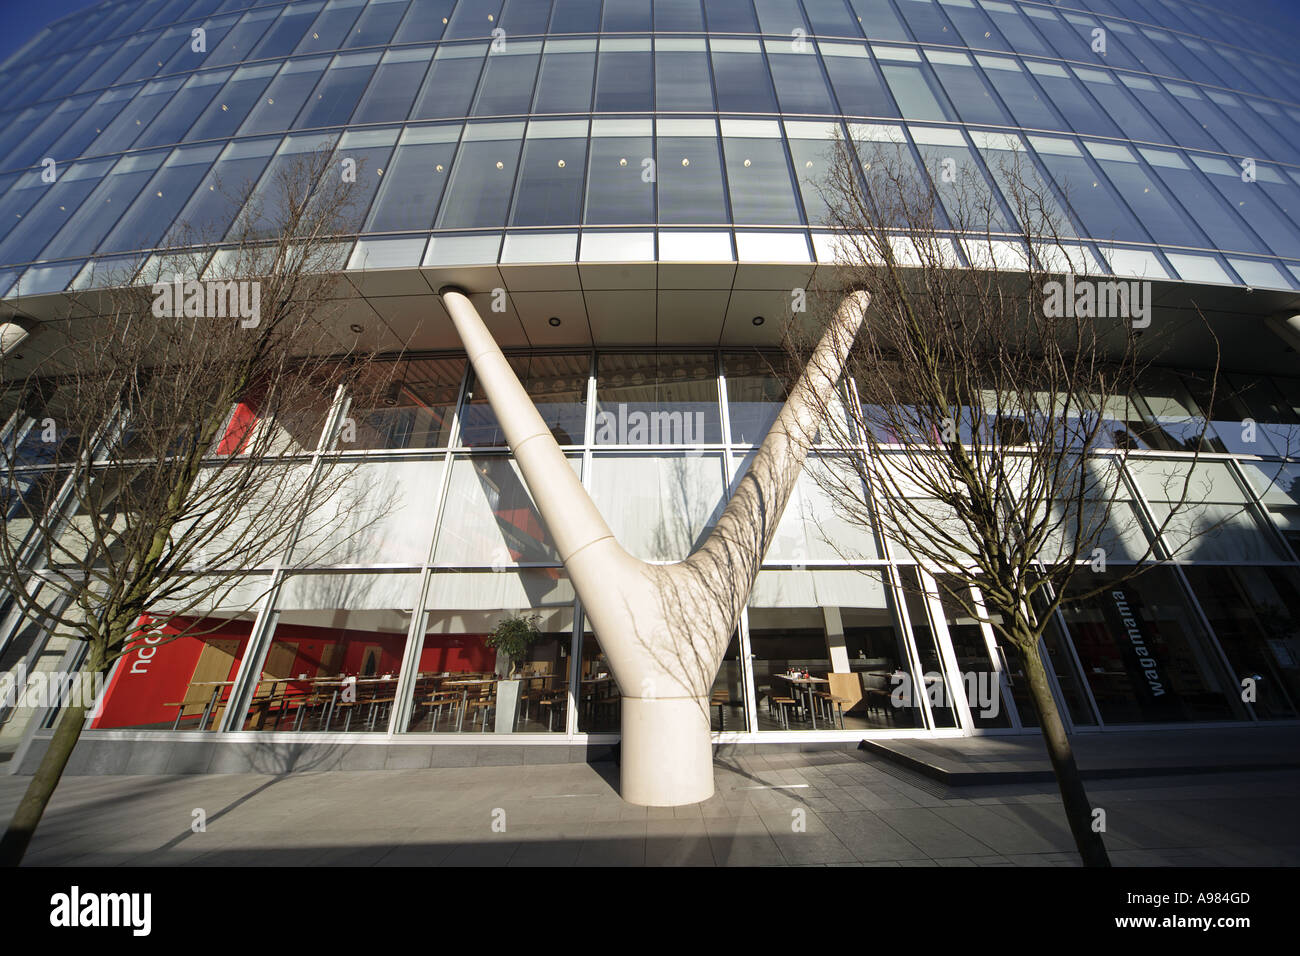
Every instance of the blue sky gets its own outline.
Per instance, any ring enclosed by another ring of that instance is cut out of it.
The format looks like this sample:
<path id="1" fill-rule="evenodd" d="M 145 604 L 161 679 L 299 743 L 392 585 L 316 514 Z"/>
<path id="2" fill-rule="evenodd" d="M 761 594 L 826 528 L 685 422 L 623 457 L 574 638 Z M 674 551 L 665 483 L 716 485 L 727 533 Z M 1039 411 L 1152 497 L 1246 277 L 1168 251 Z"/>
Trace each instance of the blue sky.
<path id="1" fill-rule="evenodd" d="M 91 0 L 0 0 L 0 63 L 6 59 L 44 26 L 70 13 L 95 5 Z"/>

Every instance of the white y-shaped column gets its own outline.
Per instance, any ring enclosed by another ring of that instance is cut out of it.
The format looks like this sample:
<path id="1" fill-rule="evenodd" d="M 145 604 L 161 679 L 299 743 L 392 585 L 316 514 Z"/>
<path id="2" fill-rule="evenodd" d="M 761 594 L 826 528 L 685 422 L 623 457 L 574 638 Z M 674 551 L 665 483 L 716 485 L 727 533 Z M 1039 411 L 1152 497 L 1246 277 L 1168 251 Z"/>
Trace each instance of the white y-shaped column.
<path id="1" fill-rule="evenodd" d="M 651 565 L 628 554 L 617 542 L 466 294 L 453 286 L 439 292 L 466 349 L 480 387 L 484 390 L 613 672 L 622 693 L 621 796 L 632 804 L 671 807 L 705 800 L 715 792 L 708 707 L 711 687 L 759 568 L 819 425 L 819 410 L 826 408 L 870 299 L 864 291 L 847 295 L 709 537 L 687 560 L 671 565 Z"/>

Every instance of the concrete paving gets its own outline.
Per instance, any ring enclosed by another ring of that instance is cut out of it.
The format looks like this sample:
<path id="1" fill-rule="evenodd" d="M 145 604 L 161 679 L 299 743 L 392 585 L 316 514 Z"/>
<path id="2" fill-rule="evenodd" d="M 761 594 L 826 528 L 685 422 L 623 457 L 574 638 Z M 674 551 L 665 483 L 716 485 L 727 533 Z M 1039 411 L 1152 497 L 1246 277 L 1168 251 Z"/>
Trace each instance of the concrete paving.
<path id="1" fill-rule="evenodd" d="M 1300 725 L 1249 726 L 1144 732 L 1102 733 L 1079 733 L 1071 736 L 1071 745 L 1080 770 L 1086 779 L 1282 769 L 1300 769 Z M 863 740 L 863 747 L 872 752 L 928 777 L 953 786 L 1055 780 L 1042 736 L 1036 733 L 1023 735 L 988 735 L 959 738 Z"/>
<path id="2" fill-rule="evenodd" d="M 951 788 L 871 756 L 817 752 L 727 757 L 716 761 L 717 794 L 705 803 L 668 810 L 630 806 L 617 795 L 617 767 L 611 763 L 311 773 L 277 776 L 253 774 L 69 777 L 62 782 L 27 856 L 27 865 L 256 865 L 725 866 L 769 865 L 886 866 L 1070 866 L 1078 864 L 1053 786 L 1027 783 Z M 1107 845 L 1114 864 L 1140 866 L 1300 865 L 1299 770 L 1273 770 L 1096 781 L 1088 787 L 1092 801 L 1107 812 Z M 0 818 L 7 820 L 27 783 L 27 777 L 1 777 Z M 207 831 L 194 832 L 195 810 L 203 810 Z"/>

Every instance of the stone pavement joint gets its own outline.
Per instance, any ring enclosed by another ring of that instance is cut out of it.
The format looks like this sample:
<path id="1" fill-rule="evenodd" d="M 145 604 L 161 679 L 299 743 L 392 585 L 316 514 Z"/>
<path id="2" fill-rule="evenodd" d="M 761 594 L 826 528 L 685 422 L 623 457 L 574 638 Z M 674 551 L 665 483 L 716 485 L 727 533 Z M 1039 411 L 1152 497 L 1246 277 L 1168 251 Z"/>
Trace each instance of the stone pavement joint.
<path id="1" fill-rule="evenodd" d="M 792 753 L 723 758 L 715 762 L 716 794 L 690 807 L 650 808 L 628 805 L 616 793 L 617 766 L 607 763 L 310 773 L 287 775 L 236 774 L 69 777 L 62 782 L 26 857 L 27 865 L 239 865 L 738 866 L 757 865 L 1074 866 L 1077 860 L 1053 785 L 1027 782 L 946 788 L 866 754 Z M 1130 778 L 1090 782 L 1090 800 L 1108 811 L 1106 842 L 1114 864 L 1135 866 L 1300 865 L 1300 822 L 1292 810 L 1300 790 L 1300 770 L 1276 769 L 1224 774 Z M 0 815 L 7 821 L 27 784 L 27 777 L 0 777 Z M 206 815 L 206 832 L 191 830 L 196 808 Z"/>

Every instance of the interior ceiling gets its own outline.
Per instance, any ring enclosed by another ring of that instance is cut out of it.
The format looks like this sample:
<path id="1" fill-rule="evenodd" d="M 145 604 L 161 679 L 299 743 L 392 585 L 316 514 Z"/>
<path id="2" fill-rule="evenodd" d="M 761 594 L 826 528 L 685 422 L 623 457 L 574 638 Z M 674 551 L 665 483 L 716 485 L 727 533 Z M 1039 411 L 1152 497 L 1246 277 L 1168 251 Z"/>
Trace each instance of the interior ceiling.
<path id="1" fill-rule="evenodd" d="M 327 322 L 341 352 L 356 345 L 388 351 L 461 351 L 461 344 L 436 292 L 447 284 L 464 288 L 503 349 L 594 347 L 609 349 L 657 347 L 776 347 L 789 316 L 793 291 L 834 280 L 834 267 L 802 263 L 568 263 L 553 265 L 417 268 L 348 273 L 329 307 Z M 1152 333 L 1143 342 L 1157 364 L 1203 369 L 1213 367 L 1216 336 L 1224 368 L 1295 376 L 1300 370 L 1295 350 L 1269 327 L 1274 319 L 1300 313 L 1300 293 L 1153 280 Z M 63 293 L 3 302 L 1 310 L 44 324 L 5 363 L 4 378 L 18 378 L 56 348 L 69 325 L 57 321 L 71 310 L 93 323 L 93 300 L 72 301 Z M 493 311 L 494 300 L 505 310 Z"/>

